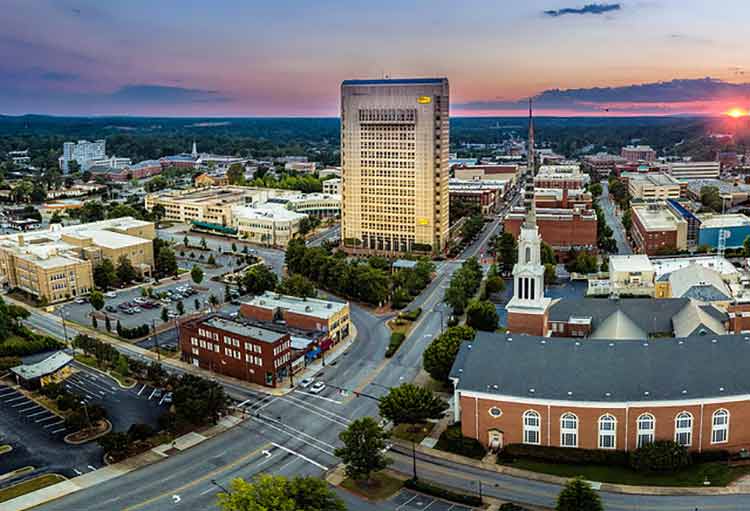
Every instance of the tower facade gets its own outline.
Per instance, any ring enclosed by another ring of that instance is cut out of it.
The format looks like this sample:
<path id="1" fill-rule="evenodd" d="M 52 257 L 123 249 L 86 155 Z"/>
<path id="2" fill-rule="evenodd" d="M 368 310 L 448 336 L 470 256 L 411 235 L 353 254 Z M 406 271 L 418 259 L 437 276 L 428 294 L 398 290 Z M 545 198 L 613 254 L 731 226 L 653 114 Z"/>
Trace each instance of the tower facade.
<path id="1" fill-rule="evenodd" d="M 373 253 L 394 254 L 413 251 L 442 253 L 447 245 L 449 204 L 448 189 L 449 109 L 449 87 L 447 78 L 423 79 L 345 80 L 341 88 L 342 240 L 344 250 L 354 253 Z"/>

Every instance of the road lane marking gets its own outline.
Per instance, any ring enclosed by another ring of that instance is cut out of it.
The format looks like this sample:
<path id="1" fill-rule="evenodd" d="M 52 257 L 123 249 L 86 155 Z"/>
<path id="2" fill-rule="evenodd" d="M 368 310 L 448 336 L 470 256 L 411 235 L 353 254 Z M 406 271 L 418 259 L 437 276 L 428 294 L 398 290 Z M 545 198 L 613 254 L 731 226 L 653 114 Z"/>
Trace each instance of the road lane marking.
<path id="1" fill-rule="evenodd" d="M 351 418 L 336 413 L 327 409 L 313 405 L 303 400 L 290 395 L 288 395 L 281 398 L 286 401 L 290 400 L 301 403 L 308 407 L 315 409 L 328 414 L 341 420 L 348 423 L 351 422 Z"/>
<path id="2" fill-rule="evenodd" d="M 333 449 L 334 446 L 296 429 L 286 425 L 284 426 L 292 431 L 290 432 L 268 421 L 263 421 L 262 424 L 292 438 L 303 442 L 307 442 L 306 445 L 334 458 L 336 457 L 332 451 L 328 451 L 314 443 L 317 442 L 328 447 Z M 300 438 L 300 436 L 309 438 L 307 440 Z"/>
<path id="3" fill-rule="evenodd" d="M 65 421 L 61 419 L 61 420 L 58 421 L 53 423 L 47 424 L 43 426 L 45 429 L 49 427 L 53 427 L 60 424 L 64 423 Z"/>
<path id="4" fill-rule="evenodd" d="M 344 427 L 347 427 L 350 421 L 345 422 L 334 417 L 329 416 L 312 409 L 312 405 L 305 405 L 295 400 L 291 400 L 281 399 L 294 406 L 301 408 L 309 413 L 311 413 L 332 422 L 340 425 Z"/>
<path id="5" fill-rule="evenodd" d="M 275 443 L 272 443 L 273 446 L 300 458 L 321 469 L 327 472 L 328 468 L 325 466 L 300 453 L 297 452 Z"/>
<path id="6" fill-rule="evenodd" d="M 401 509 L 417 498 L 418 495 L 414 495 L 413 497 L 396 508 L 396 511 L 400 510 Z"/>

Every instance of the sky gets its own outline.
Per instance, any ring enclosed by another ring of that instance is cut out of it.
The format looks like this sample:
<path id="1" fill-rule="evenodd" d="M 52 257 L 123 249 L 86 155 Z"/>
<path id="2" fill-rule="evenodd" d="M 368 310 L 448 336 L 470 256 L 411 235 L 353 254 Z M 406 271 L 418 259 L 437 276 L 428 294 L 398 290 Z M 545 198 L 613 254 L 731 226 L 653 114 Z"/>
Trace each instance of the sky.
<path id="1" fill-rule="evenodd" d="M 340 81 L 351 78 L 414 77 L 446 76 L 450 79 L 452 116 L 523 115 L 528 96 L 534 98 L 539 115 L 639 115 L 720 114 L 734 108 L 750 110 L 750 54 L 747 50 L 747 21 L 750 17 L 750 3 L 745 0 L 630 0 L 600 2 L 565 0 L 130 0 L 3 0 L 0 21 L 0 114 L 207 116 L 338 116 Z"/>

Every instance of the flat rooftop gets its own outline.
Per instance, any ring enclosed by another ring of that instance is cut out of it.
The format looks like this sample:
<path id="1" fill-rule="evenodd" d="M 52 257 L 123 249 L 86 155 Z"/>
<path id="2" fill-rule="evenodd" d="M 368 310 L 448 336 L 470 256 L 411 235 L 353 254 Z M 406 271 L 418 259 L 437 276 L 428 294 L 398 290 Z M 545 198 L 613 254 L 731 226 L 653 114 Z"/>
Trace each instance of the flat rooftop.
<path id="1" fill-rule="evenodd" d="M 256 207 L 248 206 L 237 206 L 232 208 L 232 216 L 237 220 L 260 220 L 283 221 L 291 221 L 300 220 L 308 216 L 288 209 L 283 204 L 277 203 L 267 203 Z"/>
<path id="2" fill-rule="evenodd" d="M 669 174 L 661 173 L 651 173 L 649 174 L 636 174 L 628 179 L 642 182 L 657 186 L 679 186 L 681 182 Z"/>
<path id="3" fill-rule="evenodd" d="M 263 294 L 255 297 L 246 303 L 253 306 L 267 308 L 280 308 L 292 311 L 299 314 L 327 319 L 336 314 L 345 308 L 347 304 L 343 303 L 312 298 L 302 298 L 274 293 L 267 291 Z"/>
<path id="4" fill-rule="evenodd" d="M 671 230 L 676 229 L 679 224 L 685 222 L 682 218 L 679 219 L 665 207 L 659 207 L 655 208 L 648 206 L 634 205 L 632 208 L 633 212 L 637 215 L 644 227 L 648 230 Z"/>
<path id="5" fill-rule="evenodd" d="M 615 272 L 650 272 L 654 271 L 654 267 L 647 255 L 637 254 L 631 255 L 612 255 L 609 259 L 609 265 L 610 273 Z"/>
<path id="6" fill-rule="evenodd" d="M 652 258 L 651 262 L 655 270 L 657 279 L 661 276 L 689 266 L 691 264 L 696 264 L 716 271 L 723 275 L 728 276 L 738 275 L 739 271 L 728 259 L 715 255 L 707 255 L 703 256 L 674 257 L 668 258 Z"/>
<path id="7" fill-rule="evenodd" d="M 750 218 L 742 214 L 726 214 L 722 215 L 718 215 L 707 217 L 702 219 L 701 228 L 722 228 L 729 227 L 750 226 Z"/>
<path id="8" fill-rule="evenodd" d="M 389 85 L 430 85 L 434 84 L 438 85 L 447 82 L 448 78 L 395 78 L 393 79 L 354 79 L 344 80 L 341 85 L 348 86 Z"/>
<path id="9" fill-rule="evenodd" d="M 240 336 L 249 337 L 266 343 L 273 344 L 284 338 L 287 334 L 271 330 L 255 325 L 245 324 L 239 321 L 235 321 L 227 318 L 219 317 L 212 317 L 202 322 L 202 323 L 207 326 L 233 333 Z"/>

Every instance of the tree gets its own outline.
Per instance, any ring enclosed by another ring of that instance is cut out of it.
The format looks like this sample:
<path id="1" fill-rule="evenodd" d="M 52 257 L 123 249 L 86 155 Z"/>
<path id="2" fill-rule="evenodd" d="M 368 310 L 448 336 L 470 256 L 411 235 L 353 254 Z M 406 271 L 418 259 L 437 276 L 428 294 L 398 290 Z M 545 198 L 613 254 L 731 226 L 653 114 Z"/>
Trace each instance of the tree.
<path id="1" fill-rule="evenodd" d="M 168 312 L 166 308 L 164 306 L 161 311 L 161 320 L 166 323 L 169 319 Z M 118 324 L 119 326 L 119 322 L 118 320 Z"/>
<path id="2" fill-rule="evenodd" d="M 750 236 L 747 236 L 744 241 L 743 244 L 744 257 L 750 257 Z"/>
<path id="3" fill-rule="evenodd" d="M 109 316 L 107 315 L 105 315 L 105 327 L 108 333 L 109 332 L 111 331 L 111 321 Z"/>
<path id="4" fill-rule="evenodd" d="M 380 415 L 396 424 L 413 424 L 425 421 L 429 419 L 440 419 L 448 407 L 447 403 L 433 394 L 430 390 L 410 383 L 406 383 L 390 389 L 387 395 L 381 398 L 379 406 Z"/>
<path id="5" fill-rule="evenodd" d="M 104 220 L 105 218 L 105 207 L 103 203 L 99 201 L 86 201 L 83 207 L 77 210 L 78 217 L 81 223 L 87 223 Z"/>
<path id="6" fill-rule="evenodd" d="M 602 193 L 603 190 L 601 184 L 597 183 L 595 183 L 590 186 L 589 190 L 593 197 L 595 198 L 599 197 Z"/>
<path id="7" fill-rule="evenodd" d="M 556 507 L 556 511 L 602 511 L 604 509 L 599 496 L 583 478 L 578 477 L 568 481 L 558 496 Z"/>
<path id="8" fill-rule="evenodd" d="M 317 291 L 313 282 L 301 274 L 292 274 L 292 275 L 284 278 L 278 286 L 276 286 L 276 291 L 282 294 L 300 297 L 301 298 L 314 297 L 317 295 Z"/>
<path id="9" fill-rule="evenodd" d="M 493 275 L 488 277 L 485 284 L 485 292 L 489 295 L 500 293 L 506 289 L 505 281 L 501 277 L 497 275 Z"/>
<path id="10" fill-rule="evenodd" d="M 185 247 L 189 247 L 190 246 L 189 241 L 189 239 L 187 235 L 185 235 L 183 239 L 183 244 Z"/>
<path id="11" fill-rule="evenodd" d="M 55 211 L 49 222 L 51 224 L 58 224 L 62 223 L 62 217 L 58 211 Z"/>
<path id="12" fill-rule="evenodd" d="M 703 186 L 700 191 L 700 199 L 701 203 L 704 207 L 714 211 L 715 212 L 721 212 L 723 203 L 718 187 L 714 186 Z"/>
<path id="13" fill-rule="evenodd" d="M 96 317 L 92 315 L 92 327 L 95 329 L 99 328 L 98 327 L 98 321 Z"/>
<path id="14" fill-rule="evenodd" d="M 77 160 L 70 160 L 68 163 L 68 173 L 73 174 L 80 172 L 81 167 Z"/>
<path id="15" fill-rule="evenodd" d="M 496 331 L 499 319 L 495 306 L 488 301 L 473 300 L 467 305 L 466 312 L 467 317 L 466 324 L 471 327 L 479 330 L 488 331 Z"/>
<path id="16" fill-rule="evenodd" d="M 160 204 L 157 204 L 152 207 L 151 212 L 152 217 L 154 221 L 158 226 L 160 220 L 164 218 L 166 214 L 166 210 L 164 206 Z"/>
<path id="17" fill-rule="evenodd" d="M 556 264 L 557 262 L 554 251 L 550 245 L 542 241 L 541 246 L 541 260 L 542 264 Z"/>
<path id="18" fill-rule="evenodd" d="M 343 447 L 337 448 L 333 454 L 342 460 L 345 465 L 345 471 L 347 476 L 355 480 L 364 480 L 369 482 L 371 473 L 386 468 L 390 462 L 383 453 L 388 435 L 372 417 L 363 417 L 350 423 L 346 430 L 342 431 L 339 435 L 339 439 L 344 443 Z"/>
<path id="19" fill-rule="evenodd" d="M 107 216 L 110 219 L 126 217 L 140 218 L 141 215 L 139 211 L 132 207 L 126 204 L 117 204 L 108 211 Z"/>
<path id="20" fill-rule="evenodd" d="M 127 433 L 123 432 L 110 432 L 99 438 L 97 442 L 104 452 L 117 459 L 121 458 L 125 454 L 127 453 L 129 442 Z"/>
<path id="21" fill-rule="evenodd" d="M 201 238 L 200 246 L 205 250 L 207 250 L 207 242 L 205 238 Z"/>
<path id="22" fill-rule="evenodd" d="M 93 290 L 90 294 L 89 300 L 93 308 L 98 311 L 104 307 L 105 303 L 103 293 L 97 290 Z"/>
<path id="23" fill-rule="evenodd" d="M 445 332 L 433 340 L 423 353 L 423 367 L 436 381 L 447 382 L 449 373 L 457 355 L 462 342 L 473 339 L 475 332 L 471 327 L 463 326 L 449 327 Z"/>
<path id="24" fill-rule="evenodd" d="M 191 271 L 191 277 L 194 283 L 197 285 L 201 283 L 203 279 L 204 275 L 203 271 L 198 265 L 194 265 Z"/>
<path id="25" fill-rule="evenodd" d="M 216 307 L 219 305 L 219 301 L 217 297 L 213 294 L 210 294 L 209 297 L 209 303 L 212 307 Z"/>
<path id="26" fill-rule="evenodd" d="M 231 245 L 231 249 L 233 253 L 237 252 L 237 246 L 235 242 L 234 241 Z"/>
<path id="27" fill-rule="evenodd" d="M 240 185 L 244 184 L 244 170 L 243 166 L 239 163 L 233 163 L 226 172 L 226 176 L 230 185 Z"/>
<path id="28" fill-rule="evenodd" d="M 175 253 L 168 241 L 157 238 L 156 237 L 153 241 L 153 252 L 155 256 L 155 269 L 157 274 L 161 276 L 176 275 L 177 273 L 178 267 Z"/>
<path id="29" fill-rule="evenodd" d="M 122 284 L 127 284 L 135 280 L 138 276 L 138 274 L 130 261 L 127 256 L 123 255 L 118 259 L 117 274 L 118 281 Z"/>
<path id="30" fill-rule="evenodd" d="M 315 477 L 296 477 L 290 480 L 282 476 L 266 474 L 261 474 L 251 482 L 238 478 L 231 482 L 231 493 L 219 493 L 218 502 L 219 508 L 223 511 L 345 511 L 346 507 L 343 503 L 329 487 L 325 480 Z"/>
<path id="31" fill-rule="evenodd" d="M 177 305 L 176 303 L 176 308 L 179 315 L 183 315 L 185 311 L 184 305 L 182 300 L 178 300 Z"/>
<path id="32" fill-rule="evenodd" d="M 555 282 L 557 278 L 556 269 L 556 264 L 545 264 L 544 267 L 545 268 L 544 273 L 544 284 L 546 285 L 551 284 Z"/>
<path id="33" fill-rule="evenodd" d="M 93 274 L 94 282 L 97 287 L 106 291 L 116 283 L 118 278 L 115 268 L 111 260 L 104 258 L 101 263 L 94 268 Z"/>
<path id="34" fill-rule="evenodd" d="M 268 290 L 274 290 L 277 285 L 278 277 L 268 265 L 258 264 L 249 268 L 241 278 L 241 285 L 247 293 L 256 294 L 260 294 Z"/>
<path id="35" fill-rule="evenodd" d="M 646 444 L 630 453 L 630 464 L 632 468 L 640 472 L 650 473 L 651 472 L 674 472 L 683 468 L 691 463 L 691 458 L 689 453 L 685 447 L 671 440 L 658 440 Z"/>
<path id="36" fill-rule="evenodd" d="M 503 269 L 506 273 L 510 271 L 517 261 L 517 246 L 516 241 L 512 233 L 505 232 L 496 240 L 496 251 L 498 262 L 502 262 Z"/>
<path id="37" fill-rule="evenodd" d="M 622 219 L 622 224 L 625 230 L 628 232 L 631 230 L 632 226 L 632 211 L 631 209 L 627 209 L 623 214 Z"/>

